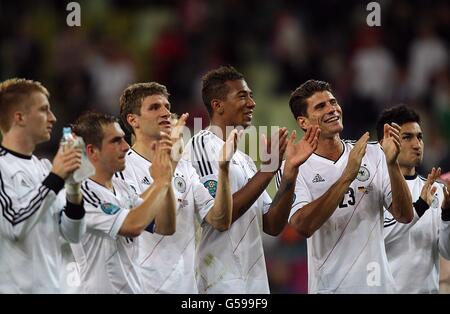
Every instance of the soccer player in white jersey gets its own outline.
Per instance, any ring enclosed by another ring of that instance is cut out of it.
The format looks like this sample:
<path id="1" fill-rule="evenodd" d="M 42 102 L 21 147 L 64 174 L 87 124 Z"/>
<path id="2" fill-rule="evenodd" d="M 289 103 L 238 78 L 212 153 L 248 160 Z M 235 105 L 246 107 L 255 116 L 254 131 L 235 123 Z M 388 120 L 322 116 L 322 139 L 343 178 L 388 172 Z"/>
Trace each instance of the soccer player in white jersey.
<path id="1" fill-rule="evenodd" d="M 287 140 L 288 134 L 286 128 L 274 135 L 274 141 L 279 140 L 279 156 L 275 148 L 271 153 L 276 160 L 275 170 L 258 171 L 251 157 L 238 150 L 232 160 L 230 171 L 233 196 L 233 208 L 232 225 L 227 232 L 219 232 L 207 225 L 203 229 L 198 251 L 197 270 L 199 289 L 200 293 L 270 293 L 262 241 L 262 232 L 275 236 L 279 234 L 286 225 L 294 190 L 298 166 L 311 155 L 317 145 L 319 131 L 316 127 L 309 130 L 302 140 L 294 144 L 295 132 Z M 210 127 L 197 133 L 186 146 L 186 154 L 190 159 L 202 182 L 214 197 L 217 191 L 218 173 L 217 151 L 223 144 L 228 132 L 237 128 L 246 128 L 250 126 L 255 105 L 252 93 L 243 76 L 232 67 L 228 66 L 209 71 L 203 78 L 202 97 L 210 116 Z M 265 190 L 279 167 L 285 149 L 286 151 L 285 175 L 282 179 L 281 186 L 273 201 Z"/>
<path id="2" fill-rule="evenodd" d="M 87 231 L 80 244 L 73 245 L 73 251 L 81 273 L 81 292 L 117 294 L 122 293 L 143 293 L 140 272 L 137 266 L 138 246 L 138 237 L 145 229 L 159 232 L 163 234 L 172 234 L 174 230 L 175 201 L 172 196 L 173 192 L 170 184 L 172 172 L 170 154 L 172 143 L 168 136 L 163 137 L 153 145 L 155 150 L 153 166 L 151 170 L 154 180 L 141 199 L 132 187 L 122 180 L 113 177 L 115 173 L 125 169 L 125 156 L 129 147 L 124 138 L 124 133 L 113 117 L 93 112 L 87 112 L 78 119 L 74 126 L 75 133 L 85 138 L 87 155 L 95 168 L 96 173 L 82 184 L 82 190 L 86 206 L 86 213 Z M 154 225 L 154 219 L 161 213 L 163 217 L 159 217 L 160 225 Z"/>
<path id="3" fill-rule="evenodd" d="M 3 135 L 0 150 L 0 207 L 2 212 L 0 219 L 0 293 L 63 293 L 60 283 L 64 266 L 61 248 L 67 241 L 78 242 L 86 228 L 84 220 L 84 209 L 79 185 L 71 186 L 71 195 L 66 195 L 63 189 L 65 181 L 81 164 L 81 153 L 79 149 L 58 150 L 52 165 L 47 159 L 38 159 L 33 153 L 37 145 L 50 139 L 52 128 L 56 119 L 50 108 L 48 90 L 38 82 L 22 79 L 11 79 L 0 83 L 0 129 Z"/>
<path id="4" fill-rule="evenodd" d="M 444 200 L 444 185 L 434 182 L 440 175 L 440 169 L 433 169 L 426 179 L 418 174 L 416 169 L 422 162 L 424 150 L 423 134 L 420 124 L 420 117 L 415 111 L 403 104 L 383 111 L 377 123 L 378 137 L 381 141 L 383 134 L 383 124 L 393 122 L 401 126 L 400 137 L 401 148 L 398 160 L 403 175 L 411 192 L 414 208 L 414 218 L 410 224 L 398 224 L 389 212 L 385 210 L 384 223 L 384 237 L 387 255 L 394 279 L 399 293 L 439 293 L 439 274 L 440 252 L 444 257 L 449 258 L 450 247 L 448 247 L 450 236 L 450 199 L 445 189 L 446 198 Z"/>
<path id="5" fill-rule="evenodd" d="M 320 125 L 321 132 L 317 149 L 313 155 L 300 167 L 295 190 L 295 199 L 290 216 L 290 224 L 301 234 L 307 238 L 309 293 L 383 293 L 394 292 L 394 284 L 386 256 L 383 238 L 383 204 L 398 222 L 407 223 L 413 219 L 412 201 L 406 182 L 401 173 L 397 160 L 399 152 L 399 126 L 385 124 L 383 145 L 368 143 L 369 134 L 365 133 L 357 142 L 344 141 L 340 139 L 340 133 L 343 129 L 342 110 L 332 93 L 330 85 L 324 81 L 309 80 L 296 89 L 291 96 L 289 105 L 298 124 L 303 130 L 312 125 Z"/>
<path id="6" fill-rule="evenodd" d="M 140 244 L 139 264 L 142 270 L 142 278 L 146 293 L 198 293 L 195 277 L 195 239 L 196 227 L 195 220 L 201 223 L 221 232 L 230 228 L 232 205 L 228 170 L 229 166 L 229 161 L 237 146 L 237 133 L 235 132 L 227 139 L 229 157 L 222 155 L 226 150 L 219 151 L 226 146 L 221 146 L 217 152 L 216 161 L 221 156 L 224 161 L 220 163 L 218 190 L 215 198 L 210 196 L 207 190 L 200 181 L 196 172 L 190 162 L 182 159 L 174 163 L 173 184 L 177 202 L 176 223 L 176 233 L 171 236 L 164 236 L 145 232 L 141 235 Z M 178 136 L 174 134 L 169 118 L 171 118 L 169 96 L 166 87 L 155 82 L 134 84 L 128 87 L 123 93 L 120 99 L 122 121 L 136 138 L 131 150 L 126 154 L 126 168 L 120 175 L 140 193 L 153 183 L 154 179 L 147 171 L 154 161 L 153 143 L 158 139 L 160 132 L 171 133 L 175 141 Z M 179 128 L 183 126 L 187 117 L 186 113 L 180 119 Z"/>

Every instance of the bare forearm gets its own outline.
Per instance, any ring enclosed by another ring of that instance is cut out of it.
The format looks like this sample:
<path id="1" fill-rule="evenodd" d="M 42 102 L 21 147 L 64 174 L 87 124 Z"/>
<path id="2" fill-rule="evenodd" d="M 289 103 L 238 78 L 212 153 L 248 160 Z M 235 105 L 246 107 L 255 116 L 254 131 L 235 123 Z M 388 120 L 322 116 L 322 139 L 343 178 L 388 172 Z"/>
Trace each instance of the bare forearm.
<path id="1" fill-rule="evenodd" d="M 296 179 L 298 172 L 298 168 L 294 169 L 285 169 L 283 177 L 282 176 L 280 187 L 277 192 L 271 203 L 268 213 L 264 215 L 263 224 L 263 228 L 265 233 L 275 236 L 279 234 L 284 228 L 287 222 L 291 208 L 295 189 Z"/>
<path id="2" fill-rule="evenodd" d="M 207 222 L 212 225 L 216 229 L 222 231 L 226 230 L 230 227 L 231 223 L 233 206 L 233 201 L 229 177 L 229 172 L 228 167 L 219 168 L 218 184 L 214 204 L 208 214 L 206 218 Z"/>
<path id="3" fill-rule="evenodd" d="M 176 200 L 174 192 L 171 185 L 167 190 L 164 197 L 162 197 L 162 201 L 163 199 L 167 205 L 167 206 L 163 203 L 160 208 L 156 208 L 156 212 L 157 211 L 155 220 L 156 224 L 156 228 L 155 232 L 159 234 L 166 235 L 170 235 L 176 232 Z M 155 205 L 158 206 L 158 204 Z"/>
<path id="4" fill-rule="evenodd" d="M 414 216 L 412 201 L 411 195 L 406 182 L 400 170 L 398 163 L 393 164 L 395 165 L 388 165 L 388 170 L 391 184 L 392 202 L 390 209 L 390 211 L 395 219 L 399 222 L 404 223 L 410 223 Z"/>
<path id="5" fill-rule="evenodd" d="M 268 172 L 264 172 L 258 171 L 246 185 L 238 191 L 233 194 L 233 209 L 232 222 L 236 221 L 240 217 L 242 216 L 259 197 L 265 190 L 274 176 L 274 173 Z"/>
<path id="6" fill-rule="evenodd" d="M 291 219 L 291 225 L 301 234 L 306 237 L 309 237 L 327 221 L 332 215 L 347 192 L 352 181 L 344 176 L 343 176 L 330 187 L 327 192 L 317 199 L 298 210 Z"/>
<path id="7" fill-rule="evenodd" d="M 131 236 L 137 236 L 153 221 L 160 210 L 171 208 L 174 204 L 171 205 L 168 201 L 166 197 L 167 192 L 170 188 L 170 183 L 160 184 L 154 182 L 151 189 L 146 195 L 142 203 L 129 213 L 122 227 L 123 231 L 120 235 Z"/>

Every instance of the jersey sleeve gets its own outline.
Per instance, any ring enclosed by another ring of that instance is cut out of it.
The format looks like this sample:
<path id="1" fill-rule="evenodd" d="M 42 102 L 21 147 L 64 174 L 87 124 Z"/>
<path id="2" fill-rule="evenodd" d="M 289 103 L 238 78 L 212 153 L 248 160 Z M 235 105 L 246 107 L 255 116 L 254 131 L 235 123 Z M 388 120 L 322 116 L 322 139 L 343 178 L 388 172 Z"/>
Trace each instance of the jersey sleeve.
<path id="1" fill-rule="evenodd" d="M 40 185 L 29 193 L 21 197 L 17 196 L 16 188 L 8 179 L 6 173 L 0 169 L 0 204 L 2 211 L 2 218 L 0 218 L 0 224 L 1 232 L 8 238 L 17 240 L 23 238 L 29 233 L 47 211 L 52 209 L 58 193 L 64 186 L 64 180 L 55 174 L 51 173 L 46 177 Z"/>
<path id="2" fill-rule="evenodd" d="M 439 251 L 441 256 L 448 260 L 450 260 L 450 220 L 444 221 L 446 220 L 441 219 L 440 221 L 439 232 Z"/>
<path id="3" fill-rule="evenodd" d="M 214 204 L 214 200 L 215 192 L 211 194 L 210 188 L 208 188 L 201 182 L 199 176 L 193 168 L 192 170 L 190 179 L 192 186 L 194 197 L 195 212 L 198 216 L 199 221 L 202 222 Z"/>
<path id="4" fill-rule="evenodd" d="M 201 182 L 205 185 L 212 196 L 215 197 L 215 193 L 217 188 L 218 175 L 219 171 L 218 161 L 219 153 L 218 148 L 208 140 L 208 136 L 205 134 L 198 134 L 191 139 L 188 144 L 184 155 L 187 160 L 191 162 L 199 177 Z"/>
<path id="5" fill-rule="evenodd" d="M 68 201 L 64 209 L 61 213 L 60 228 L 60 232 L 64 239 L 71 243 L 78 243 L 86 231 L 86 222 L 84 218 L 85 216 L 84 201 L 79 206 Z"/>
<path id="6" fill-rule="evenodd" d="M 88 189 L 86 183 L 83 183 L 82 190 L 85 203 L 85 208 L 86 212 L 85 217 L 87 228 L 87 230 L 96 233 L 100 233 L 114 239 L 116 239 L 121 228 L 129 212 L 129 210 L 118 206 L 117 204 L 113 204 L 103 200 L 93 191 Z"/>
<path id="7" fill-rule="evenodd" d="M 312 202 L 313 200 L 312 194 L 309 190 L 305 180 L 301 173 L 301 171 L 300 170 L 296 180 L 296 185 L 294 191 L 294 196 L 293 203 L 289 217 L 288 221 L 291 221 L 290 220 L 295 213 L 304 206 Z"/>

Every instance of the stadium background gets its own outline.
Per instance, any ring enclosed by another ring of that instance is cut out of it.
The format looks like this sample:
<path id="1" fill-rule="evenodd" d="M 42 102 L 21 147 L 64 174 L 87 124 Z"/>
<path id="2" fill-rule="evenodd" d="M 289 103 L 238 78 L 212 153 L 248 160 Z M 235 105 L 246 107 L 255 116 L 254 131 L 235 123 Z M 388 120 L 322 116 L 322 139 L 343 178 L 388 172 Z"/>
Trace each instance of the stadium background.
<path id="1" fill-rule="evenodd" d="M 298 130 L 288 106 L 289 93 L 309 77 L 331 82 L 344 113 L 344 138 L 357 139 L 367 130 L 371 131 L 371 138 L 375 139 L 374 125 L 378 114 L 382 109 L 401 102 L 411 105 L 421 114 L 426 148 L 421 174 L 425 174 L 435 165 L 441 166 L 444 172 L 450 171 L 450 73 L 449 69 L 450 5 L 448 1 L 421 0 L 409 1 L 404 0 L 378 1 L 381 6 L 381 27 L 368 27 L 366 23 L 368 1 L 283 1 L 231 0 L 227 1 L 181 0 L 177 1 L 109 0 L 77 1 L 81 6 L 81 27 L 68 27 L 66 23 L 68 1 L 59 0 L 23 1 L 0 0 L 0 79 L 23 77 L 41 81 L 50 89 L 52 107 L 58 119 L 51 142 L 39 147 L 37 155 L 51 157 L 55 152 L 62 127 L 70 123 L 85 109 L 95 109 L 118 114 L 118 96 L 128 84 L 137 81 L 157 81 L 166 85 L 170 91 L 173 111 L 177 113 L 190 112 L 190 127 L 194 117 L 203 117 L 203 127 L 208 124 L 207 113 L 201 101 L 201 76 L 210 69 L 229 63 L 244 74 L 255 95 L 257 105 L 253 125 L 282 126 Z M 303 293 L 307 291 L 306 241 L 287 227 L 281 237 L 265 237 L 266 256 L 272 293 Z M 273 183 L 268 191 L 274 196 Z"/>

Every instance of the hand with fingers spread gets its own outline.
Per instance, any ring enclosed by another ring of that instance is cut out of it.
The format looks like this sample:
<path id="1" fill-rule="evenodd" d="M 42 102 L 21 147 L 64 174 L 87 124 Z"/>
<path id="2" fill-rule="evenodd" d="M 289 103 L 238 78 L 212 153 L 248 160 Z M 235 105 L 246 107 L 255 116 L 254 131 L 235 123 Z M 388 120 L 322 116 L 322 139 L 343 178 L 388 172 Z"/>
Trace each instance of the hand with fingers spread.
<path id="1" fill-rule="evenodd" d="M 428 174 L 427 179 L 422 189 L 420 196 L 428 205 L 429 207 L 432 204 L 437 187 L 433 185 L 436 180 L 441 174 L 441 168 L 438 168 L 437 170 L 433 167 L 431 172 Z"/>
<path id="2" fill-rule="evenodd" d="M 446 212 L 448 214 L 450 214 L 450 182 L 449 180 L 445 180 L 444 183 L 443 191 L 444 199 L 442 205 L 442 210 Z"/>
<path id="3" fill-rule="evenodd" d="M 362 160 L 366 152 L 367 143 L 369 139 L 369 134 L 367 131 L 355 144 L 349 155 L 348 162 L 343 174 L 351 183 L 356 177 L 360 168 Z"/>
<path id="4" fill-rule="evenodd" d="M 243 131 L 238 131 L 235 129 L 230 133 L 219 154 L 219 167 L 222 169 L 228 169 L 229 165 L 230 162 L 233 156 L 237 149 L 237 145 L 239 140 L 242 135 Z"/>
<path id="5" fill-rule="evenodd" d="M 170 135 L 173 145 L 171 153 L 171 157 L 173 161 L 173 167 L 175 168 L 182 155 L 184 147 L 183 135 L 183 131 L 186 124 L 187 118 L 188 120 L 189 115 L 188 113 L 184 113 L 178 120 L 173 120 L 174 125 L 172 126 L 172 130 Z"/>
<path id="6" fill-rule="evenodd" d="M 288 136 L 288 132 L 287 128 L 279 128 L 278 133 L 274 133 L 270 139 L 268 139 L 263 135 L 261 136 L 263 144 L 261 146 L 260 153 L 262 166 L 261 169 L 263 171 L 272 172 L 276 172 L 282 164 L 284 154 L 286 150 L 287 146 Z"/>
<path id="7" fill-rule="evenodd" d="M 295 130 L 292 132 L 287 144 L 286 153 L 286 162 L 285 166 L 289 169 L 293 169 L 297 168 L 307 160 L 312 154 L 316 149 L 318 145 L 318 141 L 320 134 L 320 129 L 318 125 L 308 127 L 306 131 L 302 138 L 295 144 L 296 134 Z"/>
<path id="8" fill-rule="evenodd" d="M 73 148 L 63 149 L 63 147 L 60 147 L 53 161 L 53 165 L 51 171 L 60 177 L 65 180 L 76 170 L 81 166 L 82 152 L 80 148 Z"/>
<path id="9" fill-rule="evenodd" d="M 382 142 L 382 146 L 386 157 L 386 161 L 388 165 L 392 165 L 396 163 L 398 156 L 400 152 L 400 132 L 401 128 L 397 123 L 392 123 L 392 125 L 386 124 L 384 126 L 384 136 Z"/>
<path id="10" fill-rule="evenodd" d="M 161 137 L 163 138 L 156 143 L 154 148 L 155 152 L 152 160 L 152 164 L 149 169 L 151 177 L 153 178 L 155 183 L 164 184 L 170 184 L 172 179 L 174 169 L 172 167 L 172 162 L 170 156 L 171 149 L 172 147 L 170 139 L 164 139 L 164 136 Z M 164 134 L 168 136 L 169 138 L 168 134 Z"/>

